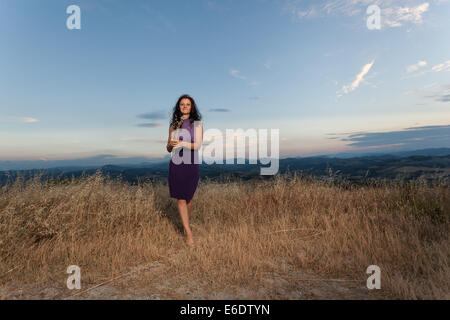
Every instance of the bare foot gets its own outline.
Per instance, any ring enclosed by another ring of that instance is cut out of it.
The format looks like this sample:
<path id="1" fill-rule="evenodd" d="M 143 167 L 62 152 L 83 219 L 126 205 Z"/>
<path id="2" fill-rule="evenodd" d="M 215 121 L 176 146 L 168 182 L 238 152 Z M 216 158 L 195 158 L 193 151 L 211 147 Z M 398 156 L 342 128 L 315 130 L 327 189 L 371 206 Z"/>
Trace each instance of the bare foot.
<path id="1" fill-rule="evenodd" d="M 185 240 L 187 245 L 191 247 L 193 247 L 194 243 L 192 235 L 187 235 Z"/>

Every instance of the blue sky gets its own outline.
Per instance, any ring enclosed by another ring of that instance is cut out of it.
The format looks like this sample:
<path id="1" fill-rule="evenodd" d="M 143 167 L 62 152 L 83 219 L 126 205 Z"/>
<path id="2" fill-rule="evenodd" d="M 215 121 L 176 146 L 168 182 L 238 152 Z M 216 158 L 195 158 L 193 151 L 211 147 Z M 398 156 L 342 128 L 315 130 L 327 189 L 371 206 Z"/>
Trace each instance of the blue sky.
<path id="1" fill-rule="evenodd" d="M 429 147 L 450 147 L 450 0 L 412 1 L 381 0 L 327 1 L 263 0 L 122 1 L 116 0 L 67 1 L 59 0 L 27 1 L 23 0 L 0 0 L 0 160 L 72 159 L 107 154 L 123 157 L 165 157 L 170 113 L 179 95 L 187 93 L 194 97 L 203 116 L 204 129 L 280 129 L 280 157 L 313 155 L 356 150 L 405 150 Z M 81 30 L 68 30 L 66 8 L 73 3 L 81 8 Z M 369 30 L 366 25 L 368 6 L 374 4 L 381 8 L 381 30 Z"/>

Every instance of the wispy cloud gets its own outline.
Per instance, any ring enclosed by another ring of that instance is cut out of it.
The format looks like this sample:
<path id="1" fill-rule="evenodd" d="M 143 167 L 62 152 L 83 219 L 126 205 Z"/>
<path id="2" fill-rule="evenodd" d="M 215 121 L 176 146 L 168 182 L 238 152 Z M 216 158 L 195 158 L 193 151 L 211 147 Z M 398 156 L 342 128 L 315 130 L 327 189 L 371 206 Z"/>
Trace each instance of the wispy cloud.
<path id="1" fill-rule="evenodd" d="M 402 94 L 407 95 L 415 94 L 419 96 L 419 97 L 430 98 L 435 101 L 442 102 L 450 102 L 450 84 L 438 86 L 440 85 L 436 82 L 434 82 L 418 88 L 414 88 L 406 91 Z M 426 105 L 422 103 L 421 105 Z"/>
<path id="2" fill-rule="evenodd" d="M 348 85 L 344 85 L 341 90 L 337 92 L 338 96 L 340 98 L 343 94 L 347 94 L 357 89 L 361 83 L 363 80 L 364 82 L 364 77 L 365 77 L 372 67 L 374 63 L 374 60 L 363 66 L 362 70 L 356 75 L 354 81 Z"/>
<path id="3" fill-rule="evenodd" d="M 230 71 L 230 75 L 231 75 L 236 78 L 244 80 L 246 79 L 246 77 L 241 75 L 239 70 L 233 69 L 231 70 Z"/>
<path id="4" fill-rule="evenodd" d="M 344 138 L 339 139 L 342 141 L 346 141 L 351 142 L 347 145 L 357 147 L 375 147 L 396 146 L 402 146 L 405 148 L 423 148 L 440 147 L 443 145 L 449 145 L 450 141 L 450 125 L 432 126 L 410 127 L 403 130 L 384 132 L 362 132 L 351 134 Z"/>
<path id="5" fill-rule="evenodd" d="M 439 96 L 435 97 L 437 101 L 444 102 L 450 102 L 450 94 L 446 94 Z"/>
<path id="6" fill-rule="evenodd" d="M 418 1 L 408 0 L 320 0 L 311 2 L 307 2 L 302 0 L 286 0 L 282 8 L 282 12 L 291 14 L 296 21 L 308 18 L 322 17 L 327 15 L 340 16 L 352 16 L 365 17 L 367 7 L 374 4 L 379 6 L 381 10 L 381 18 L 382 26 L 393 27 L 398 27 L 402 26 L 406 23 L 419 24 L 423 23 L 423 14 L 429 10 L 430 6 L 429 2 L 425 2 L 420 4 L 414 5 Z"/>
<path id="7" fill-rule="evenodd" d="M 430 98 L 438 102 L 450 102 L 450 85 L 443 85 L 445 86 L 441 86 L 439 90 L 434 92 L 434 94 L 431 94 L 424 97 L 429 98 Z"/>
<path id="8" fill-rule="evenodd" d="M 423 20 L 423 14 L 429 10 L 430 6 L 428 2 L 412 7 L 400 7 L 400 6 L 389 8 L 382 9 L 382 23 L 390 27 L 401 27 L 404 23 L 409 22 L 416 24 L 422 24 Z"/>
<path id="9" fill-rule="evenodd" d="M 21 119 L 21 122 L 28 123 L 34 123 L 39 121 L 40 120 L 30 117 L 25 117 Z"/>
<path id="10" fill-rule="evenodd" d="M 156 128 L 164 126 L 162 124 L 158 123 L 140 123 L 142 124 L 137 124 L 138 128 L 139 127 Z"/>
<path id="11" fill-rule="evenodd" d="M 233 69 L 230 70 L 230 75 L 238 79 L 244 80 L 249 86 L 255 86 L 253 87 L 260 85 L 260 82 L 258 81 L 252 80 L 248 80 L 247 76 L 242 75 L 239 70 Z"/>
<path id="12" fill-rule="evenodd" d="M 425 61 L 418 61 L 417 63 L 409 66 L 407 66 L 406 70 L 408 73 L 417 71 L 419 68 L 427 66 L 427 62 Z"/>
<path id="13" fill-rule="evenodd" d="M 445 62 L 432 67 L 432 71 L 437 72 L 446 71 L 450 71 L 450 60 L 448 60 Z"/>
<path id="14" fill-rule="evenodd" d="M 38 119 L 31 117 L 8 117 L 7 116 L 6 121 L 10 122 L 21 123 L 35 123 L 39 121 Z"/>
<path id="15" fill-rule="evenodd" d="M 430 72 L 446 72 L 444 71 L 450 72 L 450 60 L 448 60 L 444 62 L 436 65 L 426 70 L 419 71 L 418 70 L 418 69 L 412 71 L 417 71 L 419 72 L 412 73 L 414 72 L 409 72 L 413 74 L 409 75 L 408 75 L 401 78 L 402 80 L 405 79 L 415 78 L 423 75 Z"/>
<path id="16" fill-rule="evenodd" d="M 142 142 L 147 143 L 152 142 L 161 143 L 165 143 L 168 141 L 164 139 L 151 138 L 133 137 L 124 137 L 126 138 L 121 138 L 120 141 L 129 142 Z"/>
<path id="17" fill-rule="evenodd" d="M 209 109 L 209 111 L 214 112 L 229 112 L 232 110 L 225 108 L 211 108 L 213 109 Z"/>
<path id="18" fill-rule="evenodd" d="M 149 120 L 154 120 L 165 119 L 167 118 L 164 111 L 155 111 L 146 113 L 138 114 L 137 117 L 139 118 Z M 162 124 L 153 122 L 149 122 L 147 123 L 143 123 L 136 125 L 139 127 L 155 128 L 164 126 Z"/>
<path id="19" fill-rule="evenodd" d="M 137 116 L 138 118 L 147 119 L 166 119 L 166 115 L 164 111 L 153 111 L 155 112 L 151 112 L 139 114 Z"/>

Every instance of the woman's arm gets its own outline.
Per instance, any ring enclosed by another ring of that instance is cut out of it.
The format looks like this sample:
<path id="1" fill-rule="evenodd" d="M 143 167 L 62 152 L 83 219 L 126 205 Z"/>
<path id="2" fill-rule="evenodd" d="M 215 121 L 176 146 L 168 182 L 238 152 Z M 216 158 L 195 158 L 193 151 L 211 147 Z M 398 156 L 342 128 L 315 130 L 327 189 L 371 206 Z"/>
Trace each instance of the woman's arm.
<path id="1" fill-rule="evenodd" d="M 170 143 L 172 136 L 173 129 L 171 125 L 169 128 L 169 133 L 168 142 L 166 146 L 167 151 L 170 153 L 172 152 L 173 147 Z"/>
<path id="2" fill-rule="evenodd" d="M 203 139 L 203 127 L 201 123 L 195 127 L 194 138 L 194 142 L 188 142 L 182 141 L 180 145 L 183 147 L 193 150 L 197 150 L 201 148 Z"/>

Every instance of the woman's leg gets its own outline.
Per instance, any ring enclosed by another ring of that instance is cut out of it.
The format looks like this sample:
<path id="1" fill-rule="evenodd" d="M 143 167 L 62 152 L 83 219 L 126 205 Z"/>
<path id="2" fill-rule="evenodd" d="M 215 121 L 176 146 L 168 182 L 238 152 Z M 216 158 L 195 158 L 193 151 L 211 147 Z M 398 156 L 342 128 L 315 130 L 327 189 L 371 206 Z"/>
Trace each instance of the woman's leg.
<path id="1" fill-rule="evenodd" d="M 192 212 L 192 198 L 191 200 L 187 200 L 186 202 L 188 211 L 188 215 L 190 219 Z"/>
<path id="2" fill-rule="evenodd" d="M 186 202 L 186 200 L 180 199 L 178 199 L 178 208 L 182 224 L 183 225 L 186 236 L 186 241 L 188 245 L 192 245 L 193 243 L 192 233 L 189 224 L 189 217 L 188 208 Z"/>

